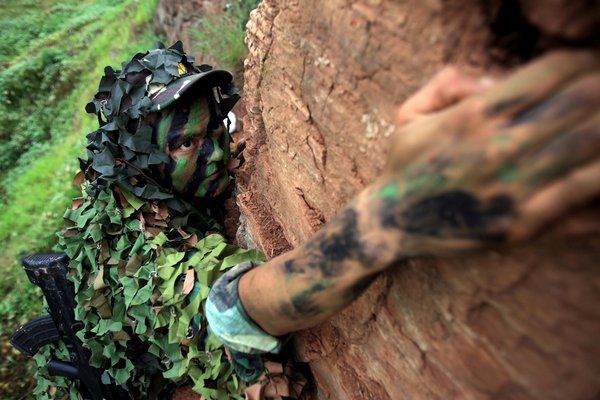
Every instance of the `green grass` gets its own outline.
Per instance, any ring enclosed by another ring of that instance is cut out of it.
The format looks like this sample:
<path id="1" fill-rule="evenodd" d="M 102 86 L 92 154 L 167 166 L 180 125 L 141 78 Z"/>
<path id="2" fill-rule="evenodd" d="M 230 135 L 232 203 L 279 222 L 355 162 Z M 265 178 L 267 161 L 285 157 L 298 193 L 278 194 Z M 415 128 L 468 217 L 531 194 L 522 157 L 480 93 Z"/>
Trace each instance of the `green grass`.
<path id="1" fill-rule="evenodd" d="M 27 280 L 20 266 L 21 259 L 28 254 L 51 250 L 55 242 L 55 232 L 62 224 L 61 216 L 75 194 L 71 181 L 77 167 L 77 156 L 84 156 L 85 134 L 97 128 L 97 121 L 83 110 L 86 103 L 92 98 L 105 65 L 120 66 L 120 62 L 142 50 L 152 48 L 155 38 L 150 29 L 157 0 L 18 1 L 3 1 L 0 25 L 3 30 L 3 42 L 0 48 L 0 93 L 4 94 L 0 108 L 0 255 L 0 351 L 0 393 L 8 399 L 19 398 L 30 391 L 32 383 L 31 363 L 27 363 L 7 346 L 7 337 L 19 325 L 42 311 L 40 295 Z"/>
<path id="2" fill-rule="evenodd" d="M 229 6 L 224 13 L 215 14 L 199 20 L 194 29 L 194 35 L 198 41 L 195 45 L 194 51 L 199 54 L 203 54 L 208 56 L 217 63 L 217 67 L 228 69 L 239 75 L 243 70 L 243 62 L 247 54 L 247 48 L 244 42 L 245 33 L 250 11 L 256 8 L 261 0 L 236 0 L 229 2 Z"/>

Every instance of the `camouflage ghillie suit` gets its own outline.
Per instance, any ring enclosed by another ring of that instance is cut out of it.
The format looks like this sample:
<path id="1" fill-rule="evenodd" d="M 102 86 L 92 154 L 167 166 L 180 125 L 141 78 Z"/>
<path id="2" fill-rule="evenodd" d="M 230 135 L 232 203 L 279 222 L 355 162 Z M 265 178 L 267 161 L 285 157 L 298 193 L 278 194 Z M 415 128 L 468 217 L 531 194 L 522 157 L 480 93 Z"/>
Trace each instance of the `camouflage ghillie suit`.
<path id="1" fill-rule="evenodd" d="M 108 66 L 93 100 L 85 109 L 97 115 L 101 127 L 88 135 L 87 160 L 80 160 L 81 169 L 76 178 L 81 187 L 81 197 L 75 199 L 64 216 L 66 226 L 59 234 L 59 248 L 70 257 L 69 274 L 75 288 L 77 305 L 75 317 L 85 325 L 78 335 L 91 354 L 90 364 L 104 370 L 103 381 L 121 386 L 132 399 L 167 398 L 172 389 L 181 384 L 192 384 L 195 391 L 209 399 L 243 398 L 244 384 L 237 378 L 220 342 L 209 332 L 202 310 L 212 284 L 226 270 L 238 264 L 250 261 L 262 261 L 263 257 L 257 250 L 243 250 L 225 243 L 221 234 L 219 200 L 198 208 L 192 205 L 188 190 L 182 196 L 173 190 L 168 173 L 171 161 L 157 142 L 156 131 L 144 118 L 151 112 L 163 109 L 193 85 L 210 89 L 211 129 L 223 129 L 223 118 L 238 98 L 232 90 L 230 74 L 204 66 L 196 66 L 178 43 L 172 47 L 138 54 L 116 71 Z M 41 367 L 35 394 L 39 399 L 59 397 L 66 387 L 72 399 L 77 399 L 77 392 L 62 378 L 49 378 Z M 60 353 L 61 349 L 47 348 L 35 357 L 38 365 L 44 365 L 50 355 Z M 206 194 L 220 189 L 205 181 L 190 191 L 202 190 Z M 224 129 L 222 146 L 228 150 L 230 136 Z"/>

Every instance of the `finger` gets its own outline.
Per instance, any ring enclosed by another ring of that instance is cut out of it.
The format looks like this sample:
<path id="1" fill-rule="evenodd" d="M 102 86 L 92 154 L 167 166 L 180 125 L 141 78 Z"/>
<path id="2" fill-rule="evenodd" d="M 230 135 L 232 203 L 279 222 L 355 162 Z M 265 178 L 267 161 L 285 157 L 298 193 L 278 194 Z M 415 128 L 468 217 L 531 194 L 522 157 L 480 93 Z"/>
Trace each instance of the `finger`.
<path id="1" fill-rule="evenodd" d="M 600 57 L 597 52 L 587 51 L 561 51 L 545 56 L 512 74 L 506 81 L 497 85 L 483 95 L 486 116 L 508 116 L 517 114 L 550 95 L 572 80 L 587 72 L 597 70 L 600 66 Z"/>
<path id="2" fill-rule="evenodd" d="M 433 112 L 444 108 L 456 103 L 466 97 L 472 94 L 477 93 L 489 87 L 492 81 L 488 78 L 483 79 L 468 75 L 462 72 L 455 67 L 446 67 L 432 78 L 429 82 L 402 104 L 397 115 L 397 125 L 403 125 L 413 120 L 419 116 Z"/>
<path id="3" fill-rule="evenodd" d="M 594 150 L 597 128 L 589 119 L 597 119 L 597 111 L 600 107 L 600 73 L 592 73 L 584 76 L 571 83 L 559 92 L 540 102 L 519 115 L 503 128 L 492 129 L 492 133 L 487 140 L 488 144 L 483 149 L 488 165 L 494 165 L 495 161 L 502 163 L 509 162 L 518 167 L 523 178 L 522 171 L 531 171 L 531 176 L 538 176 L 540 170 L 548 169 L 548 165 L 558 166 L 570 159 L 575 160 L 579 152 L 584 158 Z M 571 135 L 570 139 L 565 135 Z"/>
<path id="4" fill-rule="evenodd" d="M 572 172 L 563 179 L 541 190 L 521 207 L 519 211 L 519 222 L 511 227 L 509 235 L 511 241 L 517 241 L 525 239 L 539 231 L 542 227 L 564 215 L 571 210 L 586 203 L 600 195 L 600 161 L 596 161 Z"/>
<path id="5" fill-rule="evenodd" d="M 596 159 L 600 159 L 600 115 L 597 115 L 577 125 L 570 131 L 557 137 L 546 146 L 535 153 L 525 161 L 528 167 L 524 172 L 523 180 L 526 187 L 533 188 L 546 184 L 559 178 L 573 169 L 580 165 L 588 163 Z"/>
<path id="6" fill-rule="evenodd" d="M 564 116 L 570 118 L 577 118 L 581 115 L 585 115 L 591 113 L 595 114 L 599 107 L 600 103 L 600 68 L 599 70 L 587 72 L 570 81 L 570 82 L 554 94 L 534 104 L 530 107 L 515 115 L 509 122 L 509 126 L 514 126 L 522 124 L 528 124 L 533 125 L 546 122 L 551 122 Z"/>

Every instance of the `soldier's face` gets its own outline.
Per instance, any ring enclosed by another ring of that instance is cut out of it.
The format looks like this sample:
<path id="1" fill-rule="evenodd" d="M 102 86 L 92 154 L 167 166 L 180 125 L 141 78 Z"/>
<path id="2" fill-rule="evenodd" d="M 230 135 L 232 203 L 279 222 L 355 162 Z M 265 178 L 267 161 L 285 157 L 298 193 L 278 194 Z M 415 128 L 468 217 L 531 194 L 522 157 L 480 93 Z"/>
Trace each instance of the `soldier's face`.
<path id="1" fill-rule="evenodd" d="M 170 182 L 175 191 L 188 197 L 209 198 L 221 194 L 227 186 L 230 178 L 227 172 L 227 163 L 229 156 L 229 147 L 230 139 L 221 120 L 215 117 L 211 118 L 214 113 L 210 108 L 214 106 L 208 102 L 206 95 L 180 99 L 171 107 L 155 114 L 152 123 L 158 144 L 169 157 L 170 161 L 164 168 L 165 179 Z"/>

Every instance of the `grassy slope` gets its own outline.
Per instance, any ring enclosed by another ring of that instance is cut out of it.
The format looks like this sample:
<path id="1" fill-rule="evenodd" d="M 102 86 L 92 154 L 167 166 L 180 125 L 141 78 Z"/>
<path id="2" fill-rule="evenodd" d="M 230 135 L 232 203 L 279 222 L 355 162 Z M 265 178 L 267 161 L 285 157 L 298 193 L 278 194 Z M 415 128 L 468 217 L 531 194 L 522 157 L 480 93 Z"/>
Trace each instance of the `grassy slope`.
<path id="1" fill-rule="evenodd" d="M 219 68 L 227 69 L 237 75 L 243 75 L 243 63 L 248 51 L 244 42 L 247 24 L 250 12 L 258 6 L 261 0 L 233 0 L 228 3 L 227 12 L 205 16 L 197 21 L 191 29 L 192 36 L 195 40 L 193 44 L 192 53 L 207 56 L 210 61 L 214 61 Z"/>
<path id="2" fill-rule="evenodd" d="M 0 6 L 0 28 L 4 34 L 0 47 L 0 92 L 6 96 L 0 96 L 0 399 L 28 398 L 33 384 L 31 366 L 8 345 L 7 337 L 21 324 L 42 311 L 40 293 L 28 282 L 20 266 L 20 260 L 27 254 L 51 250 L 55 242 L 54 232 L 62 225 L 61 216 L 75 194 L 71 181 L 77 167 L 76 157 L 84 154 L 85 134 L 96 128 L 96 120 L 84 112 L 83 107 L 95 92 L 104 65 L 119 66 L 119 62 L 137 52 L 151 47 L 155 38 L 150 31 L 150 23 L 158 0 L 4 0 Z M 197 39 L 191 53 L 206 53 L 220 66 L 239 72 L 246 50 L 243 40 L 248 13 L 260 0 L 234 0 L 226 13 L 199 21 L 192 29 Z"/>
<path id="3" fill-rule="evenodd" d="M 2 355 L 0 361 L 0 393 L 3 398 L 19 398 L 30 386 L 30 381 L 15 385 L 14 381 L 22 381 L 30 365 L 24 364 L 8 347 L 6 337 L 19 325 L 41 311 L 40 295 L 27 281 L 20 267 L 20 261 L 24 255 L 35 252 L 49 251 L 55 242 L 54 233 L 62 223 L 61 216 L 74 194 L 71 181 L 77 166 L 76 156 L 83 156 L 85 134 L 96 128 L 96 120 L 84 112 L 83 107 L 93 95 L 105 64 L 118 67 L 121 61 L 141 50 L 152 47 L 154 39 L 151 29 L 151 21 L 156 5 L 156 0 L 123 0 L 53 1 L 49 0 L 40 2 L 8 1 L 2 5 L 2 22 L 24 16 L 19 24 L 13 24 L 15 30 L 29 23 L 49 22 L 40 29 L 22 32 L 14 42 L 15 46 L 0 47 L 0 64 L 5 80 L 24 70 L 33 62 L 43 62 L 50 48 L 61 57 L 56 64 L 61 70 L 54 81 L 48 83 L 46 103 L 37 109 L 39 114 L 48 113 L 47 119 L 31 120 L 30 127 L 37 123 L 46 127 L 46 138 L 28 138 L 19 148 L 22 153 L 12 169 L 0 171 L 3 191 L 0 203 L 0 348 Z M 13 108 L 5 108 L 23 118 L 29 117 L 39 104 L 30 104 L 20 108 L 17 103 Z M 43 86 L 45 82 L 35 82 L 31 84 Z M 38 13 L 31 11 L 34 3 Z M 0 146 L 8 142 L 3 137 Z"/>

